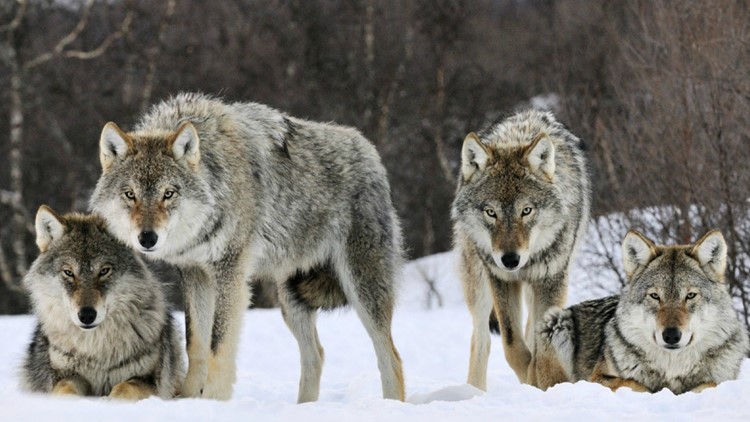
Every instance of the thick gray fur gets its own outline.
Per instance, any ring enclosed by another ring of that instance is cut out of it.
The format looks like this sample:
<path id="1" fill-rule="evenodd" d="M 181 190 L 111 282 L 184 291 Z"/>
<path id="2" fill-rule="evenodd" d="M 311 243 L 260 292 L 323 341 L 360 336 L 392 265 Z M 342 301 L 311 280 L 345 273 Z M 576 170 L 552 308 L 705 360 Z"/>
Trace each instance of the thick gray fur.
<path id="1" fill-rule="evenodd" d="M 459 265 L 467 303 L 474 319 L 468 382 L 482 389 L 486 388 L 486 372 L 490 343 L 488 319 L 493 309 L 498 315 L 506 358 L 520 381 L 545 389 L 559 381 L 559 372 L 549 366 L 555 364 L 545 352 L 535 350 L 535 325 L 550 307 L 563 305 L 566 299 L 569 267 L 578 242 L 585 233 L 590 207 L 590 181 L 580 140 L 571 133 L 548 112 L 528 110 L 510 116 L 476 135 L 470 133 L 464 142 L 462 154 L 462 168 L 452 209 L 455 247 L 459 255 Z M 518 252 L 521 262 L 518 268 L 508 270 L 500 261 L 507 252 Z M 529 317 L 525 334 L 522 328 L 522 294 L 526 299 Z"/>
<path id="2" fill-rule="evenodd" d="M 182 358 L 179 332 L 175 328 L 160 285 L 140 258 L 129 248 L 107 232 L 105 223 L 100 217 L 75 214 L 57 218 L 63 228 L 60 236 L 52 238 L 34 262 L 24 279 L 24 286 L 29 292 L 38 321 L 21 370 L 21 383 L 24 390 L 45 393 L 56 392 L 60 382 L 69 382 L 72 388 L 67 394 L 98 396 L 112 395 L 124 399 L 140 399 L 153 393 L 165 399 L 174 397 L 184 377 L 184 363 Z M 103 318 L 94 329 L 82 329 L 75 317 L 84 305 L 96 309 Z M 113 392 L 113 386 L 134 381 L 139 390 L 127 389 Z M 104 265 L 112 269 L 103 278 L 97 275 Z M 63 268 L 75 272 L 75 280 L 64 275 Z"/>
<path id="3" fill-rule="evenodd" d="M 541 340 L 555 350 L 571 381 L 587 380 L 601 383 L 613 389 L 625 386 L 641 391 L 655 392 L 667 388 L 676 394 L 703 389 L 737 377 L 743 360 L 750 350 L 747 330 L 737 317 L 724 279 L 726 247 L 720 233 L 711 231 L 695 245 L 658 246 L 641 235 L 631 231 L 626 238 L 623 249 L 628 282 L 621 295 L 581 303 L 564 310 L 551 310 L 539 327 Z M 668 327 L 680 331 L 680 340 L 674 347 L 661 338 Z"/>
<path id="4" fill-rule="evenodd" d="M 247 281 L 252 276 L 276 281 L 284 319 L 299 343 L 302 368 L 299 401 L 317 400 L 323 356 L 315 325 L 316 311 L 349 304 L 355 308 L 375 346 L 385 398 L 403 399 L 404 393 L 400 359 L 391 339 L 391 322 L 395 298 L 395 281 L 402 260 L 400 227 L 392 203 L 386 173 L 375 147 L 354 129 L 295 118 L 257 103 L 229 103 L 201 94 L 185 93 L 156 105 L 140 120 L 133 132 L 116 135 L 113 145 L 105 127 L 102 144 L 104 170 L 91 201 L 92 208 L 103 213 L 115 234 L 148 256 L 175 264 L 182 269 L 187 316 L 189 369 L 184 390 L 185 395 L 229 399 L 235 377 L 234 364 L 240 323 L 248 302 Z M 194 127 L 199 141 L 198 155 L 182 155 L 170 146 L 187 122 Z M 143 250 L 136 237 L 142 230 L 155 230 L 160 240 L 156 250 Z M 160 202 L 167 185 L 178 192 L 172 200 Z M 131 201 L 121 195 L 125 189 L 134 191 L 135 200 Z"/>

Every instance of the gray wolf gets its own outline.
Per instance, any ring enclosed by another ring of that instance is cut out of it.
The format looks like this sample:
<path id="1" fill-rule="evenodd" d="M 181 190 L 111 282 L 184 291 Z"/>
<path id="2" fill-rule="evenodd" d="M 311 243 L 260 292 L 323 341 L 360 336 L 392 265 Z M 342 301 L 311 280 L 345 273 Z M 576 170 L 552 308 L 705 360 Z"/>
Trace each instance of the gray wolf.
<path id="1" fill-rule="evenodd" d="M 257 103 L 228 103 L 200 94 L 183 93 L 155 106 L 137 124 L 134 131 L 125 133 L 111 122 L 104 127 L 100 141 L 102 172 L 91 201 L 91 208 L 105 216 L 114 234 L 148 257 L 167 261 L 181 268 L 186 311 L 186 331 L 189 366 L 182 395 L 226 399 L 231 398 L 240 325 L 249 301 L 248 278 L 272 280 L 277 284 L 283 317 L 299 344 L 301 357 L 300 402 L 317 400 L 324 356 L 316 328 L 316 311 L 349 304 L 356 310 L 375 347 L 384 398 L 404 400 L 404 388 L 401 360 L 391 338 L 391 324 L 395 298 L 395 278 L 402 260 L 400 227 L 392 204 L 386 173 L 374 146 L 354 129 L 298 119 Z"/>
<path id="2" fill-rule="evenodd" d="M 180 336 L 175 328 L 160 285 L 139 257 L 128 247 L 108 233 L 103 219 L 93 215 L 71 214 L 60 216 L 46 206 L 41 206 L 36 217 L 36 240 L 40 253 L 22 282 L 29 293 L 38 322 L 21 371 L 21 385 L 26 391 L 85 396 L 107 396 L 120 399 L 137 400 L 153 395 L 168 399 L 175 395 L 184 375 Z"/>
<path id="3" fill-rule="evenodd" d="M 584 302 L 564 310 L 551 309 L 539 328 L 545 346 L 555 351 L 570 381 L 586 380 L 600 383 L 614 390 L 624 386 L 639 391 L 655 392 L 666 388 L 678 395 L 691 390 L 697 392 L 738 376 L 741 363 L 750 349 L 747 331 L 736 315 L 724 278 L 726 263 L 727 246 L 720 232 L 711 230 L 693 245 L 659 246 L 638 232 L 630 230 L 623 241 L 623 260 L 628 282 L 620 295 Z"/>
<path id="4" fill-rule="evenodd" d="M 468 382 L 481 389 L 486 389 L 486 376 L 490 345 L 489 318 L 494 306 L 502 337 L 506 359 L 520 381 L 544 389 L 566 378 L 552 353 L 535 350 L 536 324 L 550 307 L 563 305 L 566 299 L 569 268 L 576 245 L 584 232 L 590 209 L 589 178 L 579 139 L 572 134 L 548 112 L 530 110 L 518 113 L 490 127 L 478 135 L 470 133 L 463 142 L 461 168 L 456 195 L 452 207 L 455 247 L 459 255 L 459 269 L 463 283 L 465 296 L 473 321 Z M 524 336 L 522 329 L 522 289 L 525 294 L 529 315 Z"/>

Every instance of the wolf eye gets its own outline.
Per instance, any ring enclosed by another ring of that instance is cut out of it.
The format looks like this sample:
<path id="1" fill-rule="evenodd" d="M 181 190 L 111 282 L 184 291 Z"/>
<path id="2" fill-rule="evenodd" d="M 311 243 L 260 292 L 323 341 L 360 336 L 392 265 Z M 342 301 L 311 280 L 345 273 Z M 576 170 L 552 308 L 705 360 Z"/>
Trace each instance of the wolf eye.
<path id="1" fill-rule="evenodd" d="M 488 216 L 492 218 L 496 218 L 497 216 L 496 211 L 491 208 L 487 208 L 486 207 L 485 212 Z"/>
<path id="2" fill-rule="evenodd" d="M 74 273 L 71 271 L 66 269 L 64 270 L 63 271 L 64 275 L 68 277 L 74 277 Z"/>
<path id="3" fill-rule="evenodd" d="M 173 197 L 175 193 L 175 191 L 171 190 L 166 190 L 164 194 L 164 199 L 169 199 Z"/>
<path id="4" fill-rule="evenodd" d="M 655 300 L 659 300 L 660 298 L 658 294 L 656 293 L 653 293 L 649 294 L 650 297 Z"/>
<path id="5" fill-rule="evenodd" d="M 125 191 L 124 194 L 126 198 L 130 200 L 134 200 L 135 199 L 135 195 L 133 191 Z"/>
<path id="6" fill-rule="evenodd" d="M 686 299 L 690 300 L 695 298 L 697 295 L 697 293 L 691 292 L 686 295 Z"/>
<path id="7" fill-rule="evenodd" d="M 108 267 L 105 267 L 101 269 L 99 273 L 99 277 L 102 277 L 107 275 L 112 270 Z"/>
<path id="8" fill-rule="evenodd" d="M 526 216 L 530 214 L 532 212 L 532 208 L 530 207 L 525 207 L 522 211 L 522 216 Z"/>

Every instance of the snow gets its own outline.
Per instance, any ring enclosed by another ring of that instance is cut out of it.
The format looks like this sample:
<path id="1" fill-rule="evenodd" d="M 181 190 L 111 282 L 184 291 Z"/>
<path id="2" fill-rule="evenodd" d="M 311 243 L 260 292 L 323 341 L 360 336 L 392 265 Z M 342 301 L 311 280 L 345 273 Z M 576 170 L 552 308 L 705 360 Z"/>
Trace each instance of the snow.
<path id="1" fill-rule="evenodd" d="M 471 324 L 455 269 L 455 253 L 442 253 L 409 263 L 404 270 L 393 327 L 394 341 L 403 359 L 407 390 L 407 403 L 381 399 L 380 380 L 372 345 L 355 314 L 347 310 L 320 314 L 318 325 L 326 356 L 319 402 L 295 405 L 299 375 L 299 356 L 296 342 L 286 327 L 278 310 L 253 310 L 246 313 L 241 340 L 237 377 L 233 399 L 227 402 L 193 399 L 163 401 L 154 397 L 134 404 L 94 398 L 63 398 L 23 393 L 18 388 L 17 371 L 33 329 L 34 317 L 0 317 L 0 421 L 80 420 L 84 418 L 101 418 L 108 421 L 221 420 L 402 421 L 511 420 L 599 421 L 614 417 L 620 420 L 660 420 L 666 416 L 675 419 L 749 420 L 744 398 L 750 397 L 750 360 L 745 360 L 739 380 L 727 382 L 699 394 L 689 393 L 677 397 L 668 391 L 651 394 L 635 393 L 625 388 L 615 393 L 592 383 L 561 384 L 545 392 L 519 383 L 504 359 L 499 337 L 494 336 L 488 374 L 488 392 L 484 393 L 465 383 L 468 361 Z M 577 258 L 570 279 L 569 303 L 599 296 L 603 291 L 592 288 L 596 285 L 616 286 L 616 275 L 601 272 L 596 279 L 583 269 L 595 264 L 595 256 L 583 251 Z M 441 307 L 435 295 L 429 296 L 425 277 L 431 280 L 442 301 Z"/>

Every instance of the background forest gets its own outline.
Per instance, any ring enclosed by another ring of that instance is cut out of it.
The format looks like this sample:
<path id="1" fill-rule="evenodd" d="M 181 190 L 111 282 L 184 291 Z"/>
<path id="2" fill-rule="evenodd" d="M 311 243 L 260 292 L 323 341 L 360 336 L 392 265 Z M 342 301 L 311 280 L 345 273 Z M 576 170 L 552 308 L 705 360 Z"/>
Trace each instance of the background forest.
<path id="1" fill-rule="evenodd" d="M 149 105 L 179 91 L 198 90 L 236 100 L 262 102 L 299 117 L 356 126 L 378 147 L 389 173 L 395 204 L 402 220 L 408 254 L 411 259 L 451 249 L 450 209 L 464 136 L 517 109 L 531 106 L 551 109 L 584 142 L 594 182 L 592 233 L 603 241 L 582 251 L 622 279 L 617 244 L 605 239 L 621 239 L 625 227 L 635 227 L 664 242 L 688 242 L 711 228 L 720 228 L 730 244 L 728 282 L 746 322 L 749 314 L 750 230 L 749 200 L 750 124 L 750 4 L 741 0 L 698 1 L 512 0 L 161 0 L 5 0 L 0 2 L 0 313 L 20 313 L 29 309 L 19 281 L 36 254 L 32 216 L 43 202 L 60 211 L 83 210 L 100 172 L 97 141 L 103 124 L 112 119 L 128 130 Z"/>

